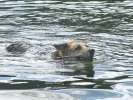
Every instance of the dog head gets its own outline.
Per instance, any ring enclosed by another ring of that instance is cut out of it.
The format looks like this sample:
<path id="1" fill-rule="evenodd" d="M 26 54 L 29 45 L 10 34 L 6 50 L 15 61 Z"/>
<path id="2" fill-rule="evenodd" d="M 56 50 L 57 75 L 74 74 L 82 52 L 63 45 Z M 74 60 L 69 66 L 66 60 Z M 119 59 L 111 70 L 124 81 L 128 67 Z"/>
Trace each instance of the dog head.
<path id="1" fill-rule="evenodd" d="M 55 44 L 53 45 L 56 49 L 57 50 L 62 50 L 60 51 L 69 50 L 74 50 L 72 51 L 76 50 L 80 50 L 86 47 L 85 44 L 81 43 L 79 43 L 75 41 L 71 40 L 73 41 L 70 41 L 66 43 L 59 44 Z"/>

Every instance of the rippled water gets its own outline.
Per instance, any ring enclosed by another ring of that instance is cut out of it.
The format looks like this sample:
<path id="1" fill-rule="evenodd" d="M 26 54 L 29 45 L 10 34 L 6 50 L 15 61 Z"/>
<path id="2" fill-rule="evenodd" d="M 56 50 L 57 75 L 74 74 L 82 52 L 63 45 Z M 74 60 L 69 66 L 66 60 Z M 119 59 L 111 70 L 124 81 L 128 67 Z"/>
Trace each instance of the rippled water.
<path id="1" fill-rule="evenodd" d="M 132 100 L 133 94 L 133 0 L 101 0 L 97 1 L 91 0 L 47 0 L 0 0 L 0 67 L 0 96 L 1 100 L 6 100 L 10 98 L 12 100 L 20 100 L 24 99 L 29 100 L 54 100 L 74 100 Z M 50 58 L 50 54 L 54 49 L 52 44 L 56 43 L 60 43 L 69 39 L 74 39 L 88 43 L 90 46 L 96 50 L 95 58 L 93 63 L 86 62 L 72 61 L 56 61 Z M 30 42 L 34 46 L 25 53 L 26 54 L 20 55 L 12 55 L 6 52 L 5 48 L 14 41 L 26 41 Z"/>

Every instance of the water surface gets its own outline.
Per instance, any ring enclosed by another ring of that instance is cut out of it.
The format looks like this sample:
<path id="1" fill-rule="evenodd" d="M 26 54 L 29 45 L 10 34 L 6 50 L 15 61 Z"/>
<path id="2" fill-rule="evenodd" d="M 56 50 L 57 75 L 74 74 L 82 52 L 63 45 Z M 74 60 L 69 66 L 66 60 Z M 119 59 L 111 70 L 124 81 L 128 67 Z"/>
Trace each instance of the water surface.
<path id="1" fill-rule="evenodd" d="M 68 100 L 113 100 L 131 100 L 133 93 L 133 68 L 133 15 L 133 0 L 65 0 L 20 0 L 0 0 L 0 68 L 0 96 L 3 100 L 7 100 L 9 97 L 13 100 L 21 100 L 26 98 L 28 100 L 43 100 L 52 100 L 52 95 L 55 99 Z M 78 41 L 84 41 L 89 45 L 96 50 L 95 58 L 93 63 L 82 61 L 70 61 L 56 60 L 51 59 L 50 55 L 52 51 L 54 51 L 52 44 L 57 43 L 61 43 L 70 39 L 75 39 Z M 27 52 L 21 55 L 13 55 L 7 52 L 6 52 L 5 48 L 15 41 L 26 41 L 34 45 Z"/>

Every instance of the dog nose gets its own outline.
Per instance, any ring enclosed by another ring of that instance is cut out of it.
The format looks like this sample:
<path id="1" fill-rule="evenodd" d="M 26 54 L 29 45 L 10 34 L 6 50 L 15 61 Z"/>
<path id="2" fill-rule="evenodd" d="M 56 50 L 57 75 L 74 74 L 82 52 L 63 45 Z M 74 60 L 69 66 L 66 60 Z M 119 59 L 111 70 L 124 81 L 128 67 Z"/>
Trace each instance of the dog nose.
<path id="1" fill-rule="evenodd" d="M 94 49 L 90 49 L 89 52 L 89 60 L 92 61 L 93 61 L 94 53 L 95 55 L 95 50 Z"/>

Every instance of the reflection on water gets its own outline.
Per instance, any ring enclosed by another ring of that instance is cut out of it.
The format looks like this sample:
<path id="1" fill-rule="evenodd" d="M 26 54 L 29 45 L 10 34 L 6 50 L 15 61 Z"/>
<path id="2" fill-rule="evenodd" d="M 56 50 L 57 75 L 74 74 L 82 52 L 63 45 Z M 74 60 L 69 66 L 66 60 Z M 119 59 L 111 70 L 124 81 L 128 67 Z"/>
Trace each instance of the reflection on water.
<path id="1" fill-rule="evenodd" d="M 51 99 L 49 95 L 46 94 L 54 95 L 56 99 L 63 98 L 63 100 L 72 100 L 76 99 L 83 100 L 88 100 L 88 96 L 93 100 L 112 100 L 112 98 L 116 100 L 122 99 L 123 100 L 131 100 L 133 88 L 132 87 L 133 69 L 132 71 L 133 59 L 133 1 L 129 0 L 61 0 L 38 0 L 18 0 L 0 0 L 0 67 L 0 89 L 4 91 L 0 91 L 0 97 L 4 100 L 8 99 L 5 97 L 12 97 L 12 99 L 21 100 L 21 98 L 31 98 L 36 99 L 29 94 L 33 94 L 37 95 L 38 100 L 44 99 L 46 95 L 46 99 L 50 100 Z M 95 58 L 93 63 L 82 61 L 60 60 L 56 60 L 51 59 L 50 55 L 52 51 L 54 51 L 52 44 L 56 43 L 60 43 L 71 39 L 75 39 L 79 41 L 83 41 L 87 43 L 96 50 Z M 13 55 L 6 52 L 5 47 L 15 41 L 26 41 L 34 45 L 27 52 L 21 55 Z M 26 90 L 28 96 L 26 96 L 23 89 L 36 89 L 34 90 Z M 38 89 L 48 89 L 43 92 L 43 90 L 35 90 Z M 19 88 L 22 91 L 18 91 Z M 44 94 L 43 96 L 40 94 Z"/>

